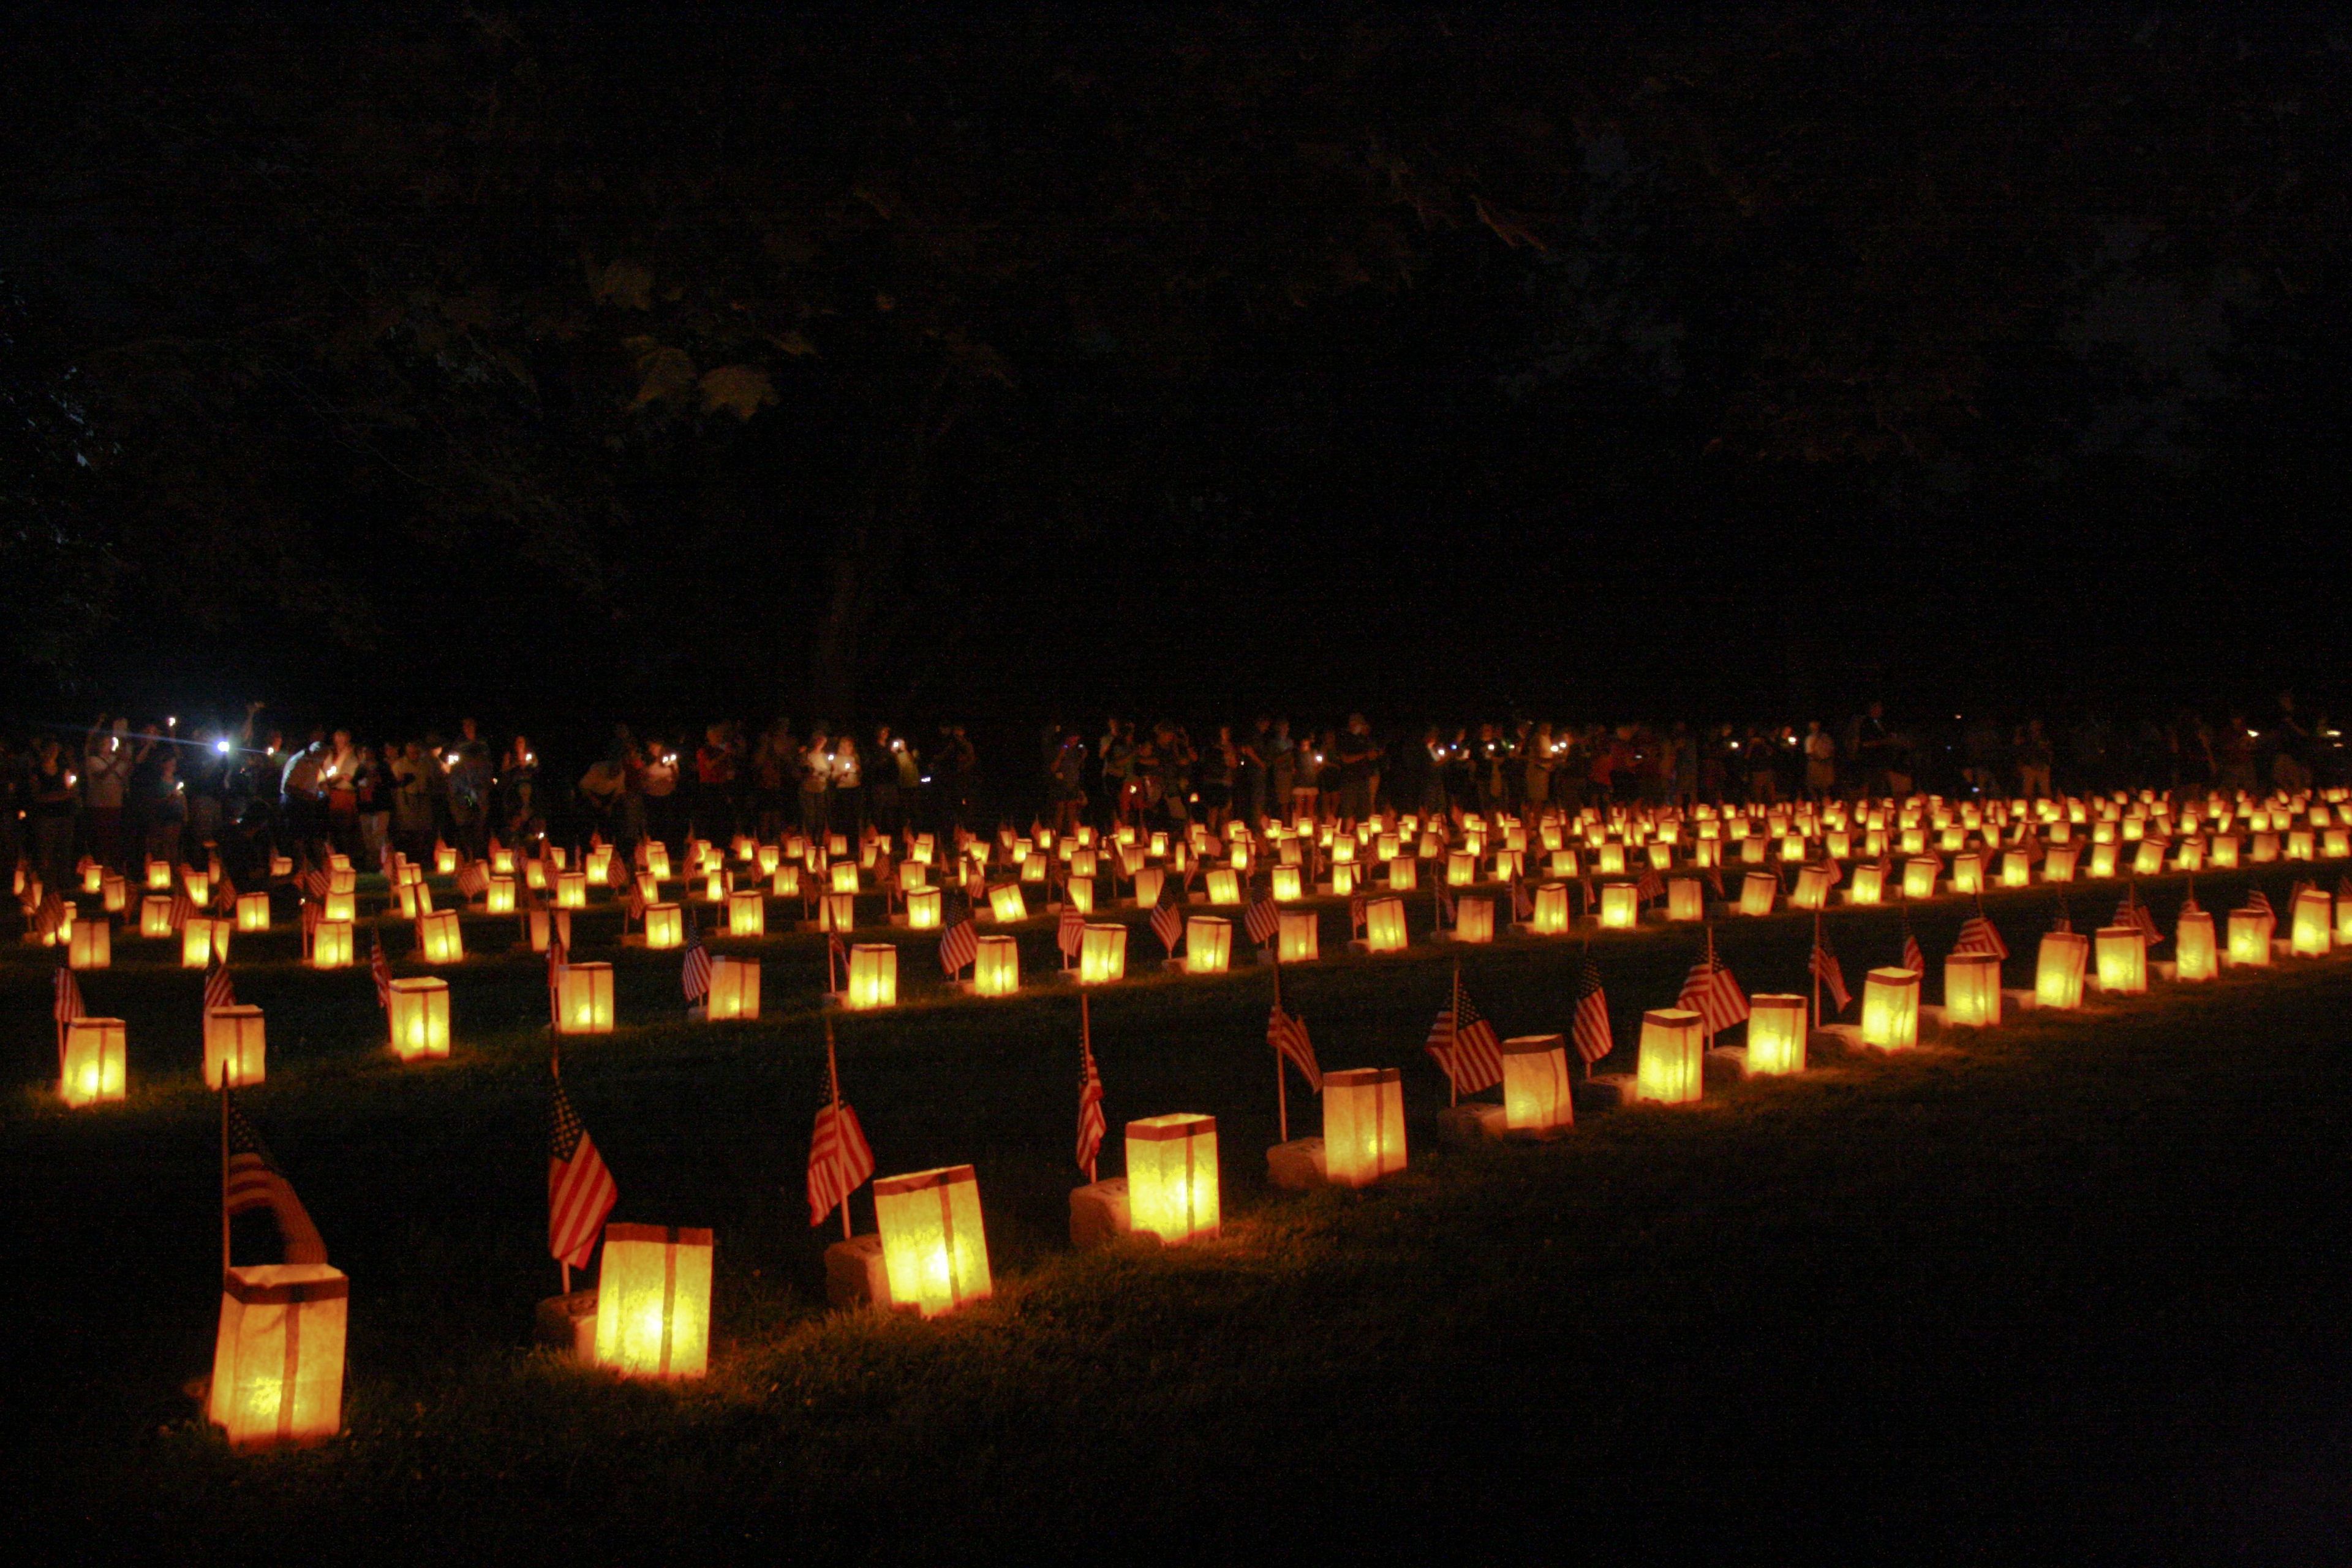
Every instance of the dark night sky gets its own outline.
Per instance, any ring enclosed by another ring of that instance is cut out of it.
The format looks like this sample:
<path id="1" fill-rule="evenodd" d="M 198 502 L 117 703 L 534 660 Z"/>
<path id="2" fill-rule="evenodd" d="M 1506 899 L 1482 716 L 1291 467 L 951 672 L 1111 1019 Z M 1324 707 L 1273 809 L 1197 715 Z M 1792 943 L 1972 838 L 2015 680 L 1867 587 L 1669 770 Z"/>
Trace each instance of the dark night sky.
<path id="1" fill-rule="evenodd" d="M 533 726 L 824 710 L 1016 721 L 1131 706 L 1207 720 L 1264 708 L 1453 714 L 1512 706 L 1577 718 L 1835 712 L 1875 690 L 1913 710 L 2247 700 L 2291 680 L 2327 702 L 2343 657 L 2347 37 L 2339 20 L 2225 20 L 2122 9 L 2009 15 L 1818 5 L 1696 23 L 1552 11 L 822 11 L 572 12 L 431 5 L 381 12 L 47 10 L 10 51 L 0 262 L 8 666 L 26 714 L 149 701 L 195 709 L 251 695 L 395 723 L 468 707 Z"/>

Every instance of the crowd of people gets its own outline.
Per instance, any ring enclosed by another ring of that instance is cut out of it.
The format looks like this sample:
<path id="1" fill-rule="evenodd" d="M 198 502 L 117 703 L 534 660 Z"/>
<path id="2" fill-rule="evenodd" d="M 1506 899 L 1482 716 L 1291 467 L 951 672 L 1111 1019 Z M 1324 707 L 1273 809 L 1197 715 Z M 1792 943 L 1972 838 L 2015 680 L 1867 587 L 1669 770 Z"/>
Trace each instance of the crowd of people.
<path id="1" fill-rule="evenodd" d="M 2341 732 L 2283 692 L 2259 726 L 2237 710 L 2218 725 L 2190 710 L 2126 726 L 2091 713 L 2064 727 L 1984 716 L 1896 724 L 1874 702 L 1842 724 L 1566 724 L 1530 719 L 1379 731 L 1360 712 L 1326 727 L 1270 716 L 1216 727 L 1199 743 L 1183 722 L 1109 719 L 1097 732 L 1056 721 L 1043 728 L 1037 784 L 984 789 L 980 757 L 964 724 L 941 723 L 925 751 L 892 727 L 813 726 L 803 734 L 782 718 L 754 735 L 732 721 L 691 734 L 636 733 L 623 724 L 579 774 L 549 773 L 525 734 L 489 740 L 473 719 L 408 739 L 360 744 L 349 729 L 311 729 L 299 739 L 261 724 L 261 703 L 235 723 L 192 727 L 102 713 L 87 731 L 40 731 L 26 742 L 0 735 L 0 865 L 27 861 L 54 887 L 84 855 L 121 870 L 148 858 L 196 863 L 215 852 L 241 877 L 278 853 L 315 863 L 333 849 L 372 866 L 388 843 L 421 859 L 436 841 L 482 854 L 490 838 L 635 841 L 742 833 L 772 841 L 783 832 L 985 828 L 1003 817 L 1176 827 L 1270 816 L 1360 820 L 1379 810 L 1511 812 L 1640 803 L 1653 806 L 1909 795 L 2036 796 L 2128 787 L 2179 792 L 2286 790 L 2346 782 Z"/>

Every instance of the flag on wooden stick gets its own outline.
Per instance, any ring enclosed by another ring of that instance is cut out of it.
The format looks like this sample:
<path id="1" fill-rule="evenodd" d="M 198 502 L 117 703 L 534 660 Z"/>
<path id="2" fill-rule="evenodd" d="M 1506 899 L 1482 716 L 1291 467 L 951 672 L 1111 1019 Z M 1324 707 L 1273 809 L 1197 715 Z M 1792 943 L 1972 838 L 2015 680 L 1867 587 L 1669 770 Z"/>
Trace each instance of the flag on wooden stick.
<path id="1" fill-rule="evenodd" d="M 1103 1087 L 1090 1045 L 1090 1024 L 1084 1021 L 1086 1000 L 1082 997 L 1082 1069 L 1076 1152 L 1077 1165 L 1087 1173 L 1089 1183 L 1096 1180 L 1097 1157 L 1107 1129 L 1106 1120 L 1102 1106 Z"/>
<path id="2" fill-rule="evenodd" d="M 202 1010 L 205 1013 L 236 1005 L 233 986 L 226 961 L 215 964 L 207 974 L 204 989 Z"/>
<path id="3" fill-rule="evenodd" d="M 1810 973 L 1829 993 L 1834 1013 L 1842 1013 L 1853 999 L 1843 973 L 1842 964 L 1819 927 L 1809 963 Z"/>
<path id="4" fill-rule="evenodd" d="M 833 1032 L 830 1019 L 827 1023 L 827 1100 L 816 1113 L 810 1150 L 807 1185 L 812 1226 L 820 1226 L 836 1206 L 844 1206 L 845 1234 L 849 1229 L 845 1205 L 849 1195 L 873 1173 L 876 1163 L 854 1109 L 841 1099 Z"/>
<path id="5" fill-rule="evenodd" d="M 548 1171 L 550 1254 L 569 1267 L 585 1267 L 593 1251 L 604 1220 L 617 1202 L 617 1187 L 558 1078 L 553 1081 L 551 1107 L 551 1160 Z"/>
<path id="6" fill-rule="evenodd" d="M 1715 954 L 1710 927 L 1706 950 L 1688 973 L 1677 1005 L 1699 1014 L 1707 1033 L 1715 1035 L 1747 1018 L 1749 1011 L 1747 997 L 1729 970 Z"/>
<path id="7" fill-rule="evenodd" d="M 1572 1021 L 1572 1037 L 1580 1058 L 1589 1066 L 1610 1055 L 1613 1048 L 1613 1032 L 1601 976 L 1588 948 L 1583 956 Z"/>
<path id="8" fill-rule="evenodd" d="M 700 939 L 698 920 L 690 905 L 686 913 L 687 941 L 683 957 L 681 982 L 685 1000 L 689 1005 L 706 1001 L 709 994 L 712 979 L 711 956 Z"/>
<path id="9" fill-rule="evenodd" d="M 1498 1037 L 1493 1025 L 1479 1014 L 1460 986 L 1457 973 L 1453 995 L 1435 1016 L 1424 1047 L 1448 1077 L 1456 1095 L 1476 1093 L 1502 1080 L 1503 1071 Z"/>
<path id="10" fill-rule="evenodd" d="M 284 1261 L 289 1264 L 326 1263 L 326 1251 L 314 1224 L 257 1133 L 237 1106 L 223 1077 L 224 1134 L 223 1203 L 225 1218 L 257 1208 L 268 1208 L 276 1220 L 283 1245 Z"/>
<path id="11" fill-rule="evenodd" d="M 1269 1021 L 1268 1041 L 1279 1056 L 1296 1067 L 1311 1089 L 1320 1093 L 1322 1079 L 1304 1020 L 1286 1012 L 1278 1001 L 1273 1006 Z"/>

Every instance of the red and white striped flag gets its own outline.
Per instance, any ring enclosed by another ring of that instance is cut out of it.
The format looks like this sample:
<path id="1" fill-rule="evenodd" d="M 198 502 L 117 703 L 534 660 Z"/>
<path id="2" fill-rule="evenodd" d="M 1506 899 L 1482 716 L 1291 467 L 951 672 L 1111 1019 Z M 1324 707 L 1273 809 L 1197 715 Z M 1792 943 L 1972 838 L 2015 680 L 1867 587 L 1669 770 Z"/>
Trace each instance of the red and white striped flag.
<path id="1" fill-rule="evenodd" d="M 806 1186 L 813 1226 L 819 1225 L 873 1173 L 876 1163 L 854 1108 L 844 1101 L 825 1103 L 817 1110 L 812 1137 Z"/>
<path id="2" fill-rule="evenodd" d="M 1065 904 L 1056 927 L 1056 944 L 1066 963 L 1075 964 L 1083 947 L 1086 916 L 1072 905 Z"/>
<path id="3" fill-rule="evenodd" d="M 1834 888 L 1843 880 L 1843 867 L 1836 858 L 1825 852 L 1821 867 L 1825 878 L 1824 891 Z"/>
<path id="4" fill-rule="evenodd" d="M 1162 901 L 1154 910 L 1150 919 L 1150 929 L 1161 942 L 1169 956 L 1172 958 L 1183 930 L 1182 917 L 1172 903 Z"/>
<path id="5" fill-rule="evenodd" d="M 1678 1000 L 1678 1005 L 1699 1014 L 1708 1034 L 1718 1033 L 1748 1018 L 1749 1008 L 1744 993 L 1730 972 L 1715 955 L 1710 931 L 1707 949 L 1693 965 Z"/>
<path id="6" fill-rule="evenodd" d="M 1436 1015 L 1424 1047 L 1453 1082 L 1456 1094 L 1474 1094 L 1502 1080 L 1503 1071 L 1499 1040 L 1492 1024 L 1481 1016 L 1457 984 L 1454 995 Z"/>
<path id="7" fill-rule="evenodd" d="M 487 890 L 490 879 L 488 862 L 469 859 L 461 865 L 457 874 L 456 881 L 458 891 L 467 898 L 482 896 Z"/>
<path id="8" fill-rule="evenodd" d="M 955 980 L 965 966 L 975 962 L 977 952 L 977 937 L 976 920 L 968 915 L 943 931 L 940 943 L 940 962 L 947 979 Z"/>
<path id="9" fill-rule="evenodd" d="M 1906 912 L 1902 918 L 1903 952 L 1902 966 L 1924 976 L 1927 968 L 1924 954 L 1910 926 Z"/>
<path id="10" fill-rule="evenodd" d="M 1664 880 L 1654 866 L 1646 866 L 1636 882 L 1636 904 L 1664 897 L 1666 889 Z"/>
<path id="11" fill-rule="evenodd" d="M 373 932 L 370 968 L 380 1007 L 388 1012 L 392 997 L 392 986 L 393 975 L 381 941 L 381 928 Z"/>
<path id="12" fill-rule="evenodd" d="M 2005 963 L 2009 956 L 2009 950 L 1998 931 L 1985 915 L 1980 912 L 1965 920 L 1959 931 L 1954 952 L 1960 954 L 1990 953 Z"/>
<path id="13" fill-rule="evenodd" d="M 1509 886 L 1512 917 L 1514 921 L 1524 922 L 1532 921 L 1534 911 L 1531 898 L 1522 879 L 1515 876 L 1510 881 Z"/>
<path id="14" fill-rule="evenodd" d="M 551 1160 L 549 1169 L 549 1244 L 551 1256 L 572 1267 L 584 1268 L 593 1250 L 604 1220 L 617 1202 L 617 1186 L 558 1079 L 553 1084 L 551 1109 Z"/>
<path id="15" fill-rule="evenodd" d="M 213 890 L 211 902 L 214 909 L 223 914 L 233 914 L 239 897 L 238 889 L 225 872 L 215 885 Z"/>
<path id="16" fill-rule="evenodd" d="M 1828 992 L 1832 1004 L 1832 1013 L 1842 1013 L 1853 999 L 1844 980 L 1841 963 L 1829 944 L 1825 934 L 1818 932 L 1809 963 L 1810 973 Z"/>
<path id="17" fill-rule="evenodd" d="M 327 870 L 321 868 L 310 867 L 299 874 L 298 883 L 304 896 L 316 900 L 323 900 L 331 890 L 331 879 Z"/>
<path id="18" fill-rule="evenodd" d="M 2127 885 L 2126 894 L 2118 906 L 2115 924 L 2140 931 L 2148 945 L 2153 946 L 2162 940 L 2151 911 L 2136 898 L 2136 888 Z"/>
<path id="19" fill-rule="evenodd" d="M 1276 904 L 1270 895 L 1256 900 L 1248 906 L 1244 917 L 1245 932 L 1252 942 L 1262 945 L 1272 940 L 1279 927 L 1279 915 Z"/>
<path id="20" fill-rule="evenodd" d="M 712 981 L 711 956 L 700 939 L 698 921 L 690 905 L 686 912 L 687 940 L 683 958 L 681 981 L 685 999 L 689 1005 L 703 1001 L 709 996 Z"/>
<path id="21" fill-rule="evenodd" d="M 847 946 L 836 931 L 827 934 L 828 980 L 843 989 L 846 988 L 849 968 L 849 953 Z"/>
<path id="22" fill-rule="evenodd" d="M 306 1210 L 256 1131 L 236 1103 L 232 1091 L 224 1086 L 225 1148 L 227 1157 L 224 1169 L 223 1202 L 229 1216 L 264 1206 L 271 1211 L 278 1226 L 287 1263 L 325 1263 L 324 1245 Z"/>
<path id="23" fill-rule="evenodd" d="M 1368 899 L 1361 893 L 1351 896 L 1349 906 L 1350 930 L 1352 935 L 1364 930 L 1368 917 Z"/>
<path id="24" fill-rule="evenodd" d="M 1098 1151 L 1106 1131 L 1106 1118 L 1102 1108 L 1103 1086 L 1089 1046 L 1082 1045 L 1082 1072 L 1076 1152 L 1076 1163 L 1092 1179 Z"/>
<path id="25" fill-rule="evenodd" d="M 1280 1057 L 1295 1065 L 1312 1090 L 1320 1093 L 1322 1079 L 1308 1034 L 1302 1019 L 1287 1014 L 1277 1002 L 1271 1011 L 1268 1030 L 1268 1042 Z"/>
<path id="26" fill-rule="evenodd" d="M 1580 1058 L 1589 1066 L 1610 1055 L 1613 1048 L 1613 1032 L 1601 975 L 1588 951 L 1583 957 L 1573 1016 L 1572 1037 Z"/>
<path id="27" fill-rule="evenodd" d="M 182 931 L 186 921 L 200 912 L 183 884 L 173 893 L 169 907 L 169 921 L 172 931 Z"/>
<path id="28" fill-rule="evenodd" d="M 56 971 L 53 990 L 53 1017 L 57 1026 L 58 1047 L 61 1063 L 64 1056 L 66 1028 L 68 1024 L 86 1016 L 86 1009 L 76 976 L 68 966 L 60 964 Z"/>
<path id="29" fill-rule="evenodd" d="M 2250 889 L 2245 908 L 2275 920 L 2275 912 L 2264 891 L 2258 888 Z"/>
<path id="30" fill-rule="evenodd" d="M 223 962 L 215 965 L 207 974 L 204 988 L 202 1010 L 205 1013 L 236 1005 L 233 986 L 226 963 Z"/>

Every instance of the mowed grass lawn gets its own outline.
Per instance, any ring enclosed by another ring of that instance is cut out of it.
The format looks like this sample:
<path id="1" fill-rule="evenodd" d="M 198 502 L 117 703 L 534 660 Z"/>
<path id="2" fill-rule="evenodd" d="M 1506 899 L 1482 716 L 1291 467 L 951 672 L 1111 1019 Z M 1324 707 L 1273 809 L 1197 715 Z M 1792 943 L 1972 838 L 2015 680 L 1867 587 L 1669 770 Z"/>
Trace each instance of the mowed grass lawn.
<path id="1" fill-rule="evenodd" d="M 1267 1189 L 1262 1151 L 1275 1139 L 1265 973 L 1139 978 L 1094 997 L 1116 1172 L 1125 1119 L 1182 1110 L 1219 1118 L 1228 1231 L 1218 1244 L 1073 1255 L 1066 1239 L 1077 1081 L 1077 1000 L 1065 989 L 996 1003 L 940 998 L 931 940 L 900 935 L 908 1006 L 839 1021 L 842 1074 L 886 1173 L 969 1161 L 980 1171 L 997 1300 L 936 1323 L 829 1313 L 803 1193 L 807 1136 L 822 1086 L 821 937 L 763 941 L 767 1019 L 721 1027 L 681 1021 L 675 956 L 616 949 L 612 914 L 583 917 L 580 956 L 619 961 L 621 1031 L 566 1046 L 564 1079 L 622 1187 L 618 1218 L 717 1230 L 716 1344 L 709 1380 L 681 1388 L 620 1384 L 530 1347 L 532 1304 L 557 1288 L 544 1244 L 546 1048 L 542 961 L 506 952 L 513 922 L 468 920 L 471 959 L 452 972 L 458 1052 L 446 1066 L 394 1063 L 363 966 L 339 975 L 297 968 L 291 932 L 236 939 L 239 996 L 268 1010 L 270 1079 L 241 1096 L 352 1281 L 345 1437 L 300 1455 L 233 1458 L 195 1418 L 217 1313 L 216 1102 L 196 1081 L 198 977 L 133 938 L 83 984 L 92 1010 L 131 1021 L 132 1096 L 127 1106 L 70 1113 L 54 1102 L 47 955 L 19 949 L 0 963 L 15 1089 L 0 1116 L 10 1260 L 10 1532 L 34 1563 L 129 1550 L 181 1561 L 291 1556 L 517 1562 L 1234 1557 L 1654 1557 L 1700 1549 L 1778 1561 L 1826 1546 L 1848 1555 L 2341 1559 L 2351 1540 L 2352 962 L 2301 962 L 1945 1041 L 1903 1057 L 1823 1057 L 1803 1079 L 1713 1086 L 1704 1106 L 1591 1114 L 1558 1144 L 1456 1149 L 1434 1136 L 1444 1086 L 1420 1048 L 1454 962 L 1447 949 L 1290 968 L 1285 988 L 1327 1065 L 1406 1068 L 1413 1166 L 1374 1190 L 1297 1195 Z M 1518 939 L 1464 956 L 1465 984 L 1506 1034 L 1566 1029 L 1578 948 Z M 1698 939 L 1688 930 L 1595 941 L 1626 1065 L 1639 1010 L 1671 1004 Z M 1718 921 L 1719 947 L 1749 990 L 1801 990 L 1809 919 Z M 1900 952 L 1894 912 L 1837 911 L 1829 925 L 1851 980 Z M 2039 889 L 1990 898 L 2024 985 L 2055 899 Z M 2217 911 L 2256 879 L 2284 911 L 2290 872 L 2200 879 Z M 1937 962 L 1968 908 L 1948 900 L 1912 914 Z M 2102 923 L 2120 888 L 2074 889 L 2077 929 Z M 1030 973 L 1053 965 L 1050 929 L 1024 933 Z M 2169 931 L 2178 879 L 2143 888 Z M 1326 951 L 1341 946 L 1345 912 L 1326 906 Z M 1294 1084 L 1294 1132 L 1318 1124 Z M 1159 948 L 1138 928 L 1130 973 Z M 385 940 L 406 974 L 404 926 Z"/>

